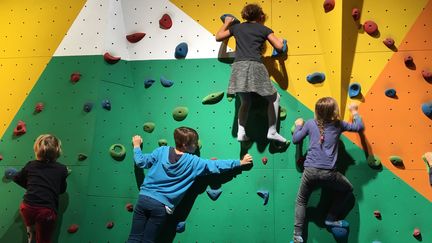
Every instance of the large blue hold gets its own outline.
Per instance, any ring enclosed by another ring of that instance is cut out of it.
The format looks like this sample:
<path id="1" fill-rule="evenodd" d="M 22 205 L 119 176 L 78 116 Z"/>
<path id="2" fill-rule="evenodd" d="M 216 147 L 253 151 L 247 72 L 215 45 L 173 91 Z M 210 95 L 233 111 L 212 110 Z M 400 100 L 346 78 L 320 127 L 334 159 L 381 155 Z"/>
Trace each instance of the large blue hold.
<path id="1" fill-rule="evenodd" d="M 208 195 L 213 201 L 217 200 L 220 195 L 221 195 L 222 191 L 219 189 L 212 189 L 210 188 L 206 190 L 206 191 Z"/>
<path id="2" fill-rule="evenodd" d="M 183 221 L 180 222 L 179 221 L 176 227 L 176 231 L 177 233 L 181 233 L 185 231 L 185 224 L 187 224 Z"/>
<path id="3" fill-rule="evenodd" d="M 4 177 L 9 180 L 12 180 L 17 173 L 18 173 L 17 169 L 13 168 L 7 168 L 4 173 Z"/>
<path id="4" fill-rule="evenodd" d="M 236 17 L 231 14 L 223 14 L 220 18 L 223 23 L 225 22 L 225 19 L 227 16 L 235 18 L 234 19 L 232 25 L 237 24 L 241 23 L 240 22 Z"/>
<path id="5" fill-rule="evenodd" d="M 347 228 L 339 227 L 333 227 L 330 229 L 334 237 L 338 242 L 343 240 L 348 238 L 348 230 Z"/>
<path id="6" fill-rule="evenodd" d="M 283 55 L 287 53 L 287 40 L 284 39 L 283 42 L 283 47 L 281 51 L 278 51 L 275 47 L 273 50 L 272 57 L 275 57 Z"/>
<path id="7" fill-rule="evenodd" d="M 422 107 L 422 111 L 427 117 L 432 118 L 432 100 L 431 102 L 423 103 L 421 109 Z"/>
<path id="8" fill-rule="evenodd" d="M 306 77 L 307 81 L 312 84 L 322 83 L 325 79 L 325 74 L 321 72 L 315 72 L 311 74 Z"/>
<path id="9" fill-rule="evenodd" d="M 179 44 L 178 44 L 176 48 L 175 49 L 175 58 L 180 59 L 185 58 L 187 55 L 188 51 L 188 47 L 187 43 L 183 42 Z"/>
<path id="10" fill-rule="evenodd" d="M 352 98 L 359 96 L 361 92 L 361 85 L 358 83 L 355 82 L 349 85 L 349 87 L 348 94 L 349 92 L 349 97 Z"/>
<path id="11" fill-rule="evenodd" d="M 261 191 L 257 191 L 257 193 L 260 197 L 264 199 L 264 201 L 263 205 L 267 205 L 269 198 L 269 192 L 264 190 L 259 190 Z"/>

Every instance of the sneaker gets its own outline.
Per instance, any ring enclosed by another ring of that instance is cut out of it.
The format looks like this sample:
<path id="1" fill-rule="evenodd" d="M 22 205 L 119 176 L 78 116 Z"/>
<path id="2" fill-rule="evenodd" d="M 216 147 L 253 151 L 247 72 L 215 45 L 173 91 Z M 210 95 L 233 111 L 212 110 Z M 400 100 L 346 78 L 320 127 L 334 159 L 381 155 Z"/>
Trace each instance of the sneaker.
<path id="1" fill-rule="evenodd" d="M 293 237 L 293 241 L 290 242 L 294 243 L 303 243 L 303 238 L 302 237 L 298 235 L 294 235 Z"/>
<path id="2" fill-rule="evenodd" d="M 348 228 L 349 226 L 349 222 L 345 220 L 341 220 L 335 221 L 325 220 L 325 225 L 329 227 L 337 227 Z"/>

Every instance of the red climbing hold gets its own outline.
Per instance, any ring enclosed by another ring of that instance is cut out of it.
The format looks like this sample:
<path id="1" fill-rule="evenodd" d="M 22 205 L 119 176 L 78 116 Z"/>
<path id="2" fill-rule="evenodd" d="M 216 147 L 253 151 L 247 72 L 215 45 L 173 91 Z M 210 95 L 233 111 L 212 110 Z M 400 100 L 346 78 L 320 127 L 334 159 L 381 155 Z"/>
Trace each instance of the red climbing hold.
<path id="1" fill-rule="evenodd" d="M 71 224 L 73 225 L 70 225 L 67 231 L 69 232 L 67 233 L 74 233 L 78 231 L 79 227 L 79 225 L 75 224 Z"/>
<path id="2" fill-rule="evenodd" d="M 394 47 L 395 42 L 394 39 L 389 37 L 390 38 L 386 38 L 383 42 L 388 48 L 390 48 Z"/>
<path id="3" fill-rule="evenodd" d="M 324 9 L 326 13 L 332 11 L 334 9 L 335 5 L 335 0 L 325 0 L 323 4 Z"/>
<path id="4" fill-rule="evenodd" d="M 266 165 L 268 161 L 268 158 L 266 157 L 264 157 L 261 159 L 263 164 Z"/>
<path id="5" fill-rule="evenodd" d="M 352 11 L 352 16 L 355 21 L 359 20 L 360 18 L 360 10 L 357 8 L 353 8 Z"/>
<path id="6" fill-rule="evenodd" d="M 376 23 L 374 21 L 370 20 L 369 20 L 365 22 L 363 26 L 364 31 L 368 33 L 370 35 L 374 35 L 378 31 L 378 27 Z"/>
<path id="7" fill-rule="evenodd" d="M 104 55 L 104 58 L 106 62 L 110 64 L 114 64 L 118 62 L 118 61 L 122 58 L 113 56 L 109 53 L 107 51 Z"/>
<path id="8" fill-rule="evenodd" d="M 44 108 L 44 104 L 41 102 L 40 102 L 36 104 L 35 107 L 35 113 L 40 113 Z"/>
<path id="9" fill-rule="evenodd" d="M 376 210 L 374 211 L 374 215 L 377 219 L 381 219 L 381 215 L 380 211 Z"/>
<path id="10" fill-rule="evenodd" d="M 415 228 L 413 232 L 413 236 L 417 238 L 418 237 L 420 237 L 421 233 L 420 229 L 416 228 Z"/>
<path id="11" fill-rule="evenodd" d="M 79 72 L 75 72 L 71 74 L 70 79 L 73 84 L 77 83 L 80 79 L 81 75 Z"/>
<path id="12" fill-rule="evenodd" d="M 108 223 L 107 221 L 106 228 L 111 229 L 114 227 L 114 222 L 113 221 L 109 221 Z"/>
<path id="13" fill-rule="evenodd" d="M 136 32 L 138 33 L 134 33 L 126 36 L 126 38 L 130 43 L 134 43 L 138 42 L 142 39 L 143 39 L 146 34 L 142 32 Z"/>
<path id="14" fill-rule="evenodd" d="M 22 135 L 26 133 L 26 124 L 25 122 L 20 120 L 21 121 L 18 121 L 17 125 L 14 130 L 13 132 L 14 136 L 18 136 Z"/>
<path id="15" fill-rule="evenodd" d="M 125 207 L 128 212 L 133 212 L 133 208 L 134 208 L 132 203 L 127 203 Z"/>
<path id="16" fill-rule="evenodd" d="M 164 14 L 159 21 L 160 28 L 165 29 L 170 29 L 172 26 L 172 21 L 171 17 L 167 14 Z"/>
<path id="17" fill-rule="evenodd" d="M 422 70 L 422 75 L 425 80 L 429 82 L 432 82 L 432 72 L 426 70 Z"/>

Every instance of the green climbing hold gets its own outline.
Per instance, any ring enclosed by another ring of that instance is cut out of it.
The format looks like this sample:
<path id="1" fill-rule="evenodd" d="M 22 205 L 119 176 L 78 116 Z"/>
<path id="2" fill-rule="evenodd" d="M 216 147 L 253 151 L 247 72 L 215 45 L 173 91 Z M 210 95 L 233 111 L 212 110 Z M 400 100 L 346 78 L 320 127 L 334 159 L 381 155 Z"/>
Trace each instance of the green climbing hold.
<path id="1" fill-rule="evenodd" d="M 78 160 L 81 161 L 85 161 L 83 160 L 87 159 L 88 156 L 86 154 L 80 153 L 78 155 Z"/>
<path id="2" fill-rule="evenodd" d="M 67 166 L 67 170 L 68 176 L 72 173 L 72 169 L 71 168 Z"/>
<path id="3" fill-rule="evenodd" d="M 167 146 L 168 144 L 167 140 L 165 139 L 159 139 L 158 141 L 158 145 L 161 146 Z"/>
<path id="4" fill-rule="evenodd" d="M 296 126 L 294 123 L 291 128 L 291 134 L 293 134 L 295 130 Z"/>
<path id="5" fill-rule="evenodd" d="M 279 116 L 280 120 L 285 120 L 287 115 L 287 111 L 285 107 L 280 107 L 280 111 Z"/>
<path id="6" fill-rule="evenodd" d="M 121 144 L 113 144 L 109 149 L 110 154 L 112 158 L 118 161 L 123 160 L 125 156 L 126 152 L 125 146 Z"/>
<path id="7" fill-rule="evenodd" d="M 397 156 L 390 156 L 389 159 L 393 165 L 398 166 L 404 165 L 403 164 L 403 159 L 401 157 Z"/>
<path id="8" fill-rule="evenodd" d="M 230 103 L 235 97 L 235 94 L 227 94 L 227 99 Z"/>
<path id="9" fill-rule="evenodd" d="M 178 121 L 182 121 L 183 120 L 187 117 L 188 113 L 188 108 L 186 107 L 176 107 L 173 111 L 172 113 L 173 115 L 174 120 Z"/>
<path id="10" fill-rule="evenodd" d="M 146 122 L 145 124 L 144 122 L 143 129 L 144 131 L 148 133 L 154 132 L 153 131 L 155 128 L 155 123 L 151 122 Z"/>
<path id="11" fill-rule="evenodd" d="M 215 104 L 222 100 L 223 96 L 224 96 L 224 92 L 216 92 L 208 95 L 202 100 L 202 104 Z"/>
<path id="12" fill-rule="evenodd" d="M 370 167 L 375 168 L 380 167 L 381 165 L 381 161 L 379 157 L 374 155 L 369 155 L 367 159 L 367 162 Z"/>

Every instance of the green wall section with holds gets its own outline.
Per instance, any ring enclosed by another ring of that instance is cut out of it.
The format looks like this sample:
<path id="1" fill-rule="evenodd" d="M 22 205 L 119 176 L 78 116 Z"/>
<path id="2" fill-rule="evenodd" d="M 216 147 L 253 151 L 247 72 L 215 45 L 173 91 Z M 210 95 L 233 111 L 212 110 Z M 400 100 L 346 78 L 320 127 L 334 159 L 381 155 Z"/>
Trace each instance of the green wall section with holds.
<path id="1" fill-rule="evenodd" d="M 138 193 L 137 187 L 146 173 L 133 167 L 131 137 L 136 134 L 143 136 L 143 151 L 150 152 L 156 148 L 160 139 L 166 139 L 169 145 L 174 145 L 172 134 L 177 126 L 190 126 L 198 131 L 202 147 L 199 155 L 205 158 L 215 157 L 219 159 L 238 158 L 247 151 L 254 157 L 254 165 L 252 169 L 202 177 L 193 186 L 168 222 L 161 240 L 180 242 L 288 242 L 292 237 L 295 201 L 301 174 L 296 165 L 297 158 L 305 152 L 307 142 L 301 147 L 292 144 L 285 150 L 278 150 L 265 139 L 267 127 L 265 101 L 257 97 L 253 101 L 255 106 L 250 113 L 247 130 L 255 141 L 249 149 L 242 147 L 236 139 L 236 101 L 229 102 L 225 96 L 219 103 L 208 105 L 202 104 L 203 98 L 212 93 L 226 91 L 231 66 L 214 59 L 200 59 L 144 61 L 121 61 L 114 65 L 107 65 L 101 56 L 53 57 L 51 61 L 21 108 L 0 142 L 1 152 L 5 159 L 1 162 L 0 173 L 10 167 L 20 168 L 33 157 L 32 148 L 35 137 L 43 133 L 53 133 L 62 140 L 64 153 L 60 160 L 73 171 L 68 178 L 67 194 L 61 196 L 61 207 L 56 235 L 57 242 L 124 242 L 129 234 L 132 215 L 126 208 L 127 203 L 135 203 Z M 370 168 L 367 164 L 365 152 L 342 136 L 339 167 L 348 177 L 354 186 L 355 203 L 347 218 L 350 223 L 350 233 L 348 242 L 371 242 L 376 239 L 385 242 L 417 242 L 412 236 L 413 228 L 418 227 L 424 231 L 423 241 L 428 242 L 432 204 L 385 168 L 380 170 Z M 19 216 L 18 208 L 24 190 L 13 183 L 3 180 L 0 190 L 2 198 L 0 206 L 0 242 L 20 242 L 25 240 L 24 226 Z M 322 226 L 329 197 L 326 191 L 318 190 L 312 194 L 308 210 L 308 242 L 334 242 L 333 235 Z M 287 111 L 287 118 L 280 122 L 280 133 L 291 141 L 291 127 L 296 117 L 313 118 L 313 113 L 284 90 L 279 89 L 281 96 L 281 104 Z M 121 160 L 115 160 L 110 156 L 109 149 L 114 143 L 126 146 L 126 156 Z M 183 121 L 173 120 L 172 111 L 179 106 L 188 107 L 189 114 Z M 11 135 L 18 120 L 27 122 L 27 133 L 16 138 Z M 222 193 L 216 201 L 212 201 L 204 191 L 209 187 L 222 189 Z M 256 194 L 260 189 L 270 192 L 268 204 L 263 206 L 263 199 Z M 75 85 L 69 81 L 70 74 L 77 71 L 83 75 Z M 176 222 L 186 221 L 186 230 L 182 233 L 175 233 Z M 156 126 L 151 133 L 145 132 L 142 125 L 152 121 Z M 32 113 L 37 102 L 45 103 L 45 109 L 40 113 Z M 72 224 L 79 224 L 79 230 L 72 235 L 66 229 Z M 93 109 L 88 113 L 83 111 L 83 105 L 87 102 L 93 102 Z M 174 82 L 171 87 L 164 87 L 160 82 L 161 77 Z M 111 101 L 111 110 L 103 109 L 101 103 L 104 99 Z M 157 81 L 146 89 L 143 82 L 149 78 Z M 373 211 L 378 209 L 382 215 L 381 219 L 374 218 Z M 89 157 L 82 161 L 77 160 L 81 152 Z M 110 221 L 114 222 L 114 227 L 109 229 L 105 226 Z M 268 157 L 267 165 L 260 162 L 263 157 Z"/>

